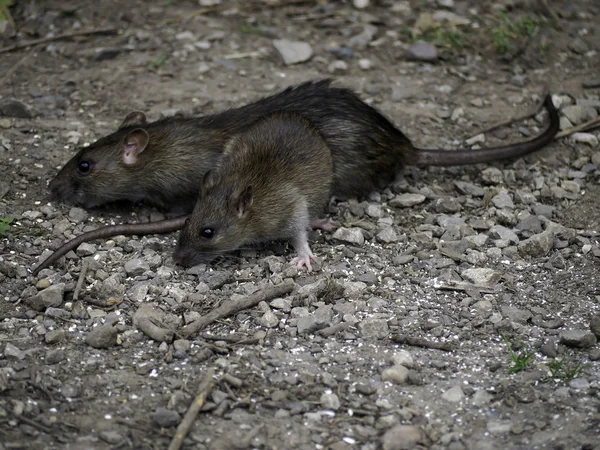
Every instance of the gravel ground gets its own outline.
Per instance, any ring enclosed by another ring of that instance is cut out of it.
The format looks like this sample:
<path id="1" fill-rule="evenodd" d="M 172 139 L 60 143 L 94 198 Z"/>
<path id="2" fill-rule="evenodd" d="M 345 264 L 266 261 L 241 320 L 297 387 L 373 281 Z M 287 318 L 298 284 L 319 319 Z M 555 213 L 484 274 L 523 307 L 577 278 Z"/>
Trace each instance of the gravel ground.
<path id="1" fill-rule="evenodd" d="M 559 139 L 542 151 L 513 162 L 458 168 L 409 169 L 389 188 L 362 201 L 333 202 L 329 215 L 343 225 L 337 232 L 312 232 L 311 248 L 322 261 L 311 274 L 288 265 L 293 252 L 282 242 L 238 252 L 218 263 L 183 270 L 171 261 L 177 235 L 122 237 L 85 244 L 34 278 L 29 269 L 64 241 L 103 224 L 160 220 L 162 213 L 141 205 L 121 205 L 89 211 L 47 202 L 47 183 L 78 148 L 113 131 L 128 111 L 139 109 L 153 119 L 174 114 L 206 114 L 243 104 L 305 80 L 333 76 L 385 113 L 420 147 L 486 146 L 526 139 L 545 128 L 545 113 L 481 135 L 480 131 L 533 108 L 547 85 L 560 112 L 563 129 L 597 118 L 600 111 L 600 8 L 595 0 L 554 1 L 550 10 L 526 1 L 469 2 L 461 1 L 248 2 L 215 1 L 119 2 L 108 0 L 84 5 L 73 1 L 19 2 L 10 10 L 19 31 L 16 41 L 5 28 L 3 45 L 94 28 L 115 27 L 119 32 L 53 41 L 1 54 L 0 65 L 0 246 L 0 449 L 166 448 L 199 390 L 207 396 L 182 448 L 219 449 L 591 449 L 600 448 L 600 137 L 597 129 Z M 229 308 L 231 313 L 199 326 L 208 313 Z M 213 370 L 212 387 L 201 384 Z M 416 43 L 419 34 L 433 43 Z"/>

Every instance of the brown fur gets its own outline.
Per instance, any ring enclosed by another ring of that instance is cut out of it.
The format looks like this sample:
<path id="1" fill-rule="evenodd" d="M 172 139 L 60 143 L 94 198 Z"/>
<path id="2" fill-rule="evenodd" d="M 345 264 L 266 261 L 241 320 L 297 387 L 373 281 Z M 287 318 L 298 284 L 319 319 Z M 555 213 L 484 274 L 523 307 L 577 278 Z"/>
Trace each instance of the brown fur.
<path id="1" fill-rule="evenodd" d="M 291 239 L 299 254 L 298 265 L 307 265 L 310 269 L 310 250 L 307 243 L 306 233 L 311 223 L 317 221 L 323 212 L 331 194 L 332 174 L 332 161 L 329 149 L 321 136 L 311 123 L 297 114 L 276 113 L 258 122 L 246 131 L 231 138 L 225 147 L 223 156 L 215 168 L 204 176 L 200 197 L 189 220 L 180 235 L 174 258 L 180 265 L 189 266 L 204 261 L 209 261 L 218 255 L 250 244 L 279 239 Z M 201 231 L 207 228 L 214 229 L 214 235 L 209 238 L 203 237 Z"/>

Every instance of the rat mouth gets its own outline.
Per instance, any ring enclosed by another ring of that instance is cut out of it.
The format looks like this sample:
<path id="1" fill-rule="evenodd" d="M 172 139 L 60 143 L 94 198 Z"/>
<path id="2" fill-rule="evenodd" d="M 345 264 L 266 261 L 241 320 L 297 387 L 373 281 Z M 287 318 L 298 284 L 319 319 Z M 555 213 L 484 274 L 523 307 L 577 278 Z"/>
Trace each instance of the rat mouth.
<path id="1" fill-rule="evenodd" d="M 180 266 L 184 268 L 188 268 L 202 263 L 206 264 L 210 263 L 216 259 L 221 253 L 199 252 L 189 248 L 177 247 L 174 252 L 172 257 L 175 263 Z"/>

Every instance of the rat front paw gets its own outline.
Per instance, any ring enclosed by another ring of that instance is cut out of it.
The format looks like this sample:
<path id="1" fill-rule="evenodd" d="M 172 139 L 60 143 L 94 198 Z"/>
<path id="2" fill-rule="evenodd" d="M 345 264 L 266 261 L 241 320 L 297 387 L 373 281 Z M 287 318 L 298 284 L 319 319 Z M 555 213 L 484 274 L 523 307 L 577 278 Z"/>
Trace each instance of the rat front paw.
<path id="1" fill-rule="evenodd" d="M 312 272 L 312 267 L 311 262 L 318 262 L 318 259 L 311 254 L 309 255 L 300 255 L 294 258 L 290 261 L 290 264 L 295 265 L 299 268 L 306 267 L 308 272 Z"/>

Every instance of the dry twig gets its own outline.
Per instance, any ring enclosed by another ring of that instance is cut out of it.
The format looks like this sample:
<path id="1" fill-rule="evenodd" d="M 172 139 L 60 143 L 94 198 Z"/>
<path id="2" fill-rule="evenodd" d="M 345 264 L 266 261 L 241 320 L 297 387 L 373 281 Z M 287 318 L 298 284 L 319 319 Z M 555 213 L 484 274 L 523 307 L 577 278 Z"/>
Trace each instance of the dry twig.
<path id="1" fill-rule="evenodd" d="M 181 333 L 182 336 L 187 337 L 198 332 L 214 322 L 218 320 L 232 315 L 243 310 L 253 307 L 262 301 L 266 301 L 287 294 L 293 290 L 295 283 L 291 280 L 287 280 L 280 284 L 273 286 L 268 286 L 264 289 L 246 297 L 244 299 L 235 301 L 229 301 L 197 320 L 183 327 Z"/>
<path id="2" fill-rule="evenodd" d="M 453 351 L 454 349 L 451 344 L 429 341 L 425 339 L 403 335 L 392 335 L 391 339 L 395 342 L 412 346 L 433 349 L 445 351 Z"/>
<path id="3" fill-rule="evenodd" d="M 89 267 L 89 260 L 88 258 L 84 258 L 81 269 L 77 284 L 73 294 L 73 301 L 77 301 L 79 299 L 79 295 L 83 285 L 87 271 Z"/>
<path id="4" fill-rule="evenodd" d="M 5 85 L 6 81 L 7 83 L 11 77 L 21 65 L 23 65 L 27 60 L 30 57 L 31 53 L 27 53 L 14 64 L 5 74 L 0 81 L 0 85 Z"/>
<path id="5" fill-rule="evenodd" d="M 591 120 L 587 122 L 571 128 L 564 130 L 560 132 L 555 135 L 555 139 L 557 139 L 568 136 L 581 131 L 587 131 L 600 126 L 600 117 L 595 117 L 597 118 Z"/>
<path id="6" fill-rule="evenodd" d="M 55 41 L 98 34 L 117 34 L 118 30 L 113 27 L 105 28 L 88 30 L 69 33 L 34 40 L 14 45 L 8 47 L 0 48 L 0 54 L 14 51 L 33 46 L 35 46 Z"/>
<path id="7" fill-rule="evenodd" d="M 514 123 L 522 121 L 530 118 L 534 116 L 543 108 L 545 100 L 546 95 L 545 92 L 542 96 L 542 101 L 526 113 L 504 120 L 478 132 L 471 137 L 466 139 L 467 140 L 479 135 L 488 133 L 502 127 L 508 126 Z"/>
<path id="8" fill-rule="evenodd" d="M 206 399 L 212 389 L 214 384 L 213 380 L 214 368 L 209 368 L 206 373 L 198 388 L 198 394 L 187 411 L 182 421 L 179 425 L 167 450 L 177 450 L 181 448 L 184 439 L 191 427 L 196 417 L 203 406 Z"/>

